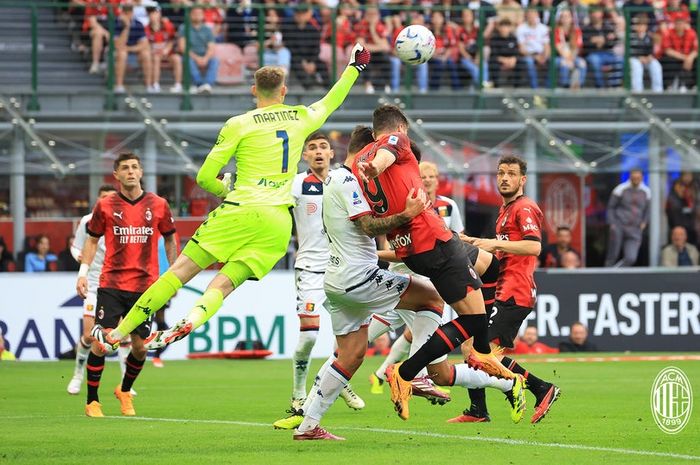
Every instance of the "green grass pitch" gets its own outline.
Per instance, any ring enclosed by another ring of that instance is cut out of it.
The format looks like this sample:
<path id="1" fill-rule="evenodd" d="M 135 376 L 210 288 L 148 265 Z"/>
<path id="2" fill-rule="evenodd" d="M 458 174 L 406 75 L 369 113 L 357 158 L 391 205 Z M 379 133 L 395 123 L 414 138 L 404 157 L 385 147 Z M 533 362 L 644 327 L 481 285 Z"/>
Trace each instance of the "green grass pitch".
<path id="1" fill-rule="evenodd" d="M 189 361 L 167 362 L 164 369 L 156 369 L 148 362 L 135 387 L 139 393 L 134 402 L 138 417 L 130 419 L 120 417 L 119 406 L 112 392 L 118 381 L 118 366 L 113 361 L 107 364 L 101 390 L 103 409 L 108 418 L 94 419 L 84 417 L 85 387 L 79 396 L 69 396 L 65 390 L 74 365 L 68 362 L 28 363 L 0 363 L 0 464 L 253 464 L 422 464 L 663 464 L 700 462 L 700 363 L 696 361 L 524 363 L 531 371 L 560 385 L 563 395 L 540 425 L 529 424 L 534 399 L 528 392 L 528 410 L 522 423 L 512 424 L 502 395 L 490 389 L 488 400 L 493 422 L 486 424 L 447 424 L 445 420 L 458 414 L 466 405 L 466 391 L 452 388 L 453 401 L 445 406 L 433 406 L 418 397 L 411 400 L 411 420 L 404 422 L 396 416 L 389 401 L 388 386 L 383 396 L 369 394 L 367 376 L 382 360 L 370 357 L 354 378 L 355 391 L 368 403 L 363 411 L 350 411 L 340 399 L 329 411 L 322 423 L 328 430 L 347 439 L 343 442 L 324 441 L 304 442 L 293 441 L 291 432 L 272 429 L 271 422 L 283 416 L 291 394 L 291 361 Z M 656 374 L 667 365 L 682 368 L 695 388 L 695 411 L 685 429 L 677 435 L 664 434 L 654 423 L 650 409 L 650 390 Z M 315 373 L 322 361 L 315 360 L 311 369 Z"/>

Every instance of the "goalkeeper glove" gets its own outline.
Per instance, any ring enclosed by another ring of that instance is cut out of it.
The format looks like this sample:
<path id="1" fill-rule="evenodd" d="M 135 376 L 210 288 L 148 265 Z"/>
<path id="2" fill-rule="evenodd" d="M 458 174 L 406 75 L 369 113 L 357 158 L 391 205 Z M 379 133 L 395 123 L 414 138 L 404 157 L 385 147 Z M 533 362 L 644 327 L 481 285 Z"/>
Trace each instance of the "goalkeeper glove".
<path id="1" fill-rule="evenodd" d="M 348 66 L 352 66 L 356 68 L 360 72 L 364 71 L 370 61 L 371 53 L 365 47 L 358 43 L 356 43 L 352 50 L 350 54 L 350 61 Z"/>

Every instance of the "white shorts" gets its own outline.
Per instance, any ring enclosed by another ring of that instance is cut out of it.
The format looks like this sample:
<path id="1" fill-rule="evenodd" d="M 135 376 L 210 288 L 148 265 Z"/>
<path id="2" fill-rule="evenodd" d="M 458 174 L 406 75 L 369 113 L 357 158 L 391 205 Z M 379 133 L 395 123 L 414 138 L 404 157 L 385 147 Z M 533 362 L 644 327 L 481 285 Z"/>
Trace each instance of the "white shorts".
<path id="1" fill-rule="evenodd" d="M 312 272 L 304 270 L 295 269 L 295 284 L 297 296 L 297 301 L 296 305 L 297 313 L 301 320 L 300 331 L 310 331 L 319 329 L 320 311 L 325 308 L 324 305 L 327 299 L 323 286 L 324 282 L 324 273 Z"/>
<path id="2" fill-rule="evenodd" d="M 90 317 L 95 318 L 95 311 L 97 295 L 97 286 L 93 287 L 89 286 L 88 289 L 87 296 L 83 302 L 83 310 L 84 308 L 83 315 L 85 317 Z"/>
<path id="3" fill-rule="evenodd" d="M 410 276 L 395 273 L 377 268 L 371 271 L 364 281 L 353 284 L 343 291 L 326 287 L 326 294 L 328 298 L 327 308 L 331 316 L 334 335 L 344 335 L 359 330 L 363 325 L 368 325 L 372 314 L 384 314 L 395 309 L 411 282 Z"/>

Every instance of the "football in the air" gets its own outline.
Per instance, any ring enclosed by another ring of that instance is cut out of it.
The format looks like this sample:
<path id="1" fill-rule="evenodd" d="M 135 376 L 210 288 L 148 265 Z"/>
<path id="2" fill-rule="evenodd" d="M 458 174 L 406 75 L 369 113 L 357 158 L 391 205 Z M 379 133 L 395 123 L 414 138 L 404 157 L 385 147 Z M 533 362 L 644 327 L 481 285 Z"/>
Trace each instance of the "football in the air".
<path id="1" fill-rule="evenodd" d="M 427 62 L 432 56 L 435 50 L 435 38 L 432 32 L 424 26 L 420 25 L 410 25 L 401 30 L 396 39 L 394 46 L 398 57 L 405 63 L 412 65 L 418 65 Z"/>

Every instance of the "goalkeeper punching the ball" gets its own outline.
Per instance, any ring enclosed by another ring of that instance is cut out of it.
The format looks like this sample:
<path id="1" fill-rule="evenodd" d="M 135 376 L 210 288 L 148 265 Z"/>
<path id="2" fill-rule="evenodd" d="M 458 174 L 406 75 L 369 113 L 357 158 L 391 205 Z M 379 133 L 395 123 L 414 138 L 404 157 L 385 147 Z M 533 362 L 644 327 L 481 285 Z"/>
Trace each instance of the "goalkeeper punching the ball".
<path id="1" fill-rule="evenodd" d="M 252 93 L 257 99 L 257 109 L 229 119 L 219 133 L 217 140 L 198 173 L 195 181 L 204 189 L 224 199 L 200 226 L 175 262 L 138 300 L 116 329 L 108 332 L 96 324 L 92 333 L 101 349 L 109 354 L 117 348 L 121 339 L 167 302 L 188 281 L 215 262 L 224 264 L 186 317 L 167 330 L 152 333 L 145 345 L 150 350 L 165 346 L 181 339 L 203 324 L 217 312 L 226 297 L 249 278 L 259 279 L 265 276 L 286 252 L 291 235 L 292 223 L 288 208 L 293 202 L 291 194 L 292 180 L 296 173 L 306 137 L 320 128 L 326 120 L 343 102 L 360 73 L 369 65 L 370 52 L 357 43 L 351 53 L 350 62 L 341 77 L 324 98 L 309 106 L 290 106 L 283 103 L 287 91 L 284 69 L 265 66 L 256 71 Z M 229 174 L 222 181 L 216 177 L 233 156 L 237 160 L 236 183 L 231 191 Z"/>

